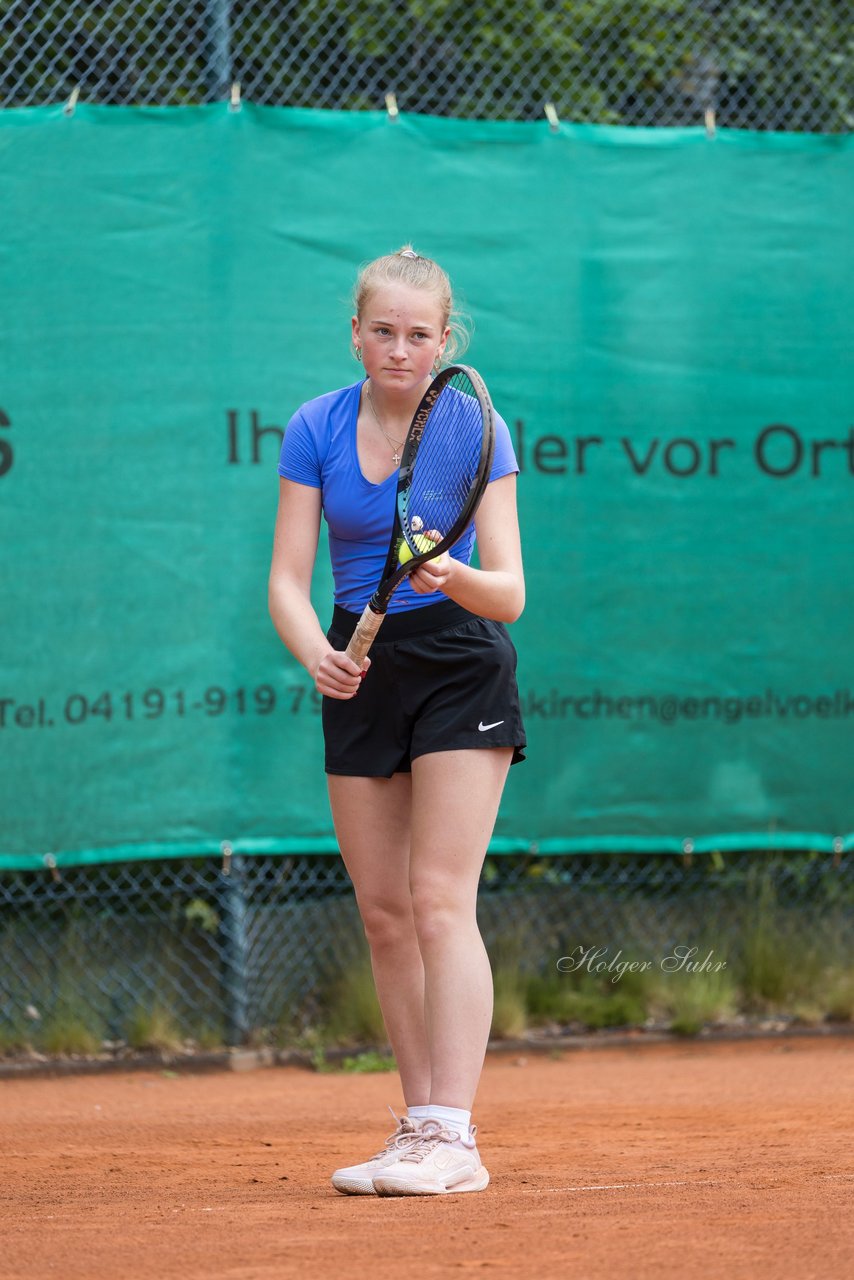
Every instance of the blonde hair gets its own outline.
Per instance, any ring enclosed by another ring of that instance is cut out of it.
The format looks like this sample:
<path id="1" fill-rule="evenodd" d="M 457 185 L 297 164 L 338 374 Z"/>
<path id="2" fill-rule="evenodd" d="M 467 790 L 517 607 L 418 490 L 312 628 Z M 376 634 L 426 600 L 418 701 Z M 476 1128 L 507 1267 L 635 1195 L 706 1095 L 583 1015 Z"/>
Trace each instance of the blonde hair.
<path id="1" fill-rule="evenodd" d="M 364 308 L 374 290 L 386 284 L 399 283 L 429 291 L 438 303 L 442 318 L 442 329 L 449 325 L 451 331 L 441 359 L 442 364 L 452 364 L 465 350 L 469 341 L 469 326 L 465 318 L 455 308 L 450 278 L 441 266 L 433 260 L 417 253 L 409 243 L 393 253 L 379 257 L 364 265 L 359 272 L 353 292 L 353 304 L 357 316 L 361 319 Z"/>

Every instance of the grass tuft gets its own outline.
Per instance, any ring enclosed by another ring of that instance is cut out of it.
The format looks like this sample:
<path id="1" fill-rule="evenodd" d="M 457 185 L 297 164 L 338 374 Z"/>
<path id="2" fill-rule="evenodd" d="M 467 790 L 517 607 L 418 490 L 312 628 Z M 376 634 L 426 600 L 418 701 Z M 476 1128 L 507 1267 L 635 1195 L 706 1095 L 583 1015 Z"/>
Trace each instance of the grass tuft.
<path id="1" fill-rule="evenodd" d="M 26 1052 L 32 1047 L 33 1032 L 16 1023 L 9 1025 L 0 1025 L 0 1056 L 18 1054 Z"/>
<path id="2" fill-rule="evenodd" d="M 94 1055 L 102 1048 L 101 1037 L 93 1030 L 90 1020 L 71 1012 L 59 1012 L 45 1020 L 38 1034 L 38 1045 L 47 1054 L 64 1055 Z"/>
<path id="3" fill-rule="evenodd" d="M 831 970 L 827 976 L 827 983 L 825 1005 L 826 1015 L 829 1019 L 837 1021 L 854 1021 L 854 966 L 850 967 Z"/>
<path id="4" fill-rule="evenodd" d="M 126 1037 L 129 1047 L 139 1050 L 152 1050 L 160 1052 L 173 1052 L 183 1047 L 183 1039 L 179 1026 L 171 1013 L 161 1005 L 157 1004 L 150 1007 L 138 1006 L 130 1018 Z"/>
<path id="5" fill-rule="evenodd" d="M 209 1022 L 204 1022 L 195 1029 L 192 1039 L 199 1049 L 207 1052 L 211 1052 L 222 1048 L 226 1042 L 222 1027 Z"/>
<path id="6" fill-rule="evenodd" d="M 394 1072 L 398 1069 L 395 1059 L 391 1056 L 371 1051 L 366 1051 L 354 1056 L 343 1058 L 340 1069 L 344 1072 L 355 1074 L 389 1072 Z"/>
<path id="7" fill-rule="evenodd" d="M 494 992 L 491 1031 L 492 1036 L 499 1039 L 507 1038 L 511 1039 L 521 1036 L 527 1028 L 527 1017 L 525 983 L 519 970 L 503 962 L 495 971 L 493 980 Z"/>
<path id="8" fill-rule="evenodd" d="M 722 1022 L 735 1015 L 738 1007 L 737 990 L 734 977 L 726 970 L 691 973 L 679 972 L 663 975 L 657 984 L 654 1004 L 664 1017 L 669 1017 L 669 1029 L 675 1033 L 685 1035 L 696 1035 L 706 1024 Z"/>
<path id="9" fill-rule="evenodd" d="M 327 991 L 323 1004 L 325 1026 L 330 1042 L 343 1044 L 386 1043 L 387 1037 L 384 1022 L 377 997 L 369 956 L 366 952 L 362 957 L 343 971 Z"/>

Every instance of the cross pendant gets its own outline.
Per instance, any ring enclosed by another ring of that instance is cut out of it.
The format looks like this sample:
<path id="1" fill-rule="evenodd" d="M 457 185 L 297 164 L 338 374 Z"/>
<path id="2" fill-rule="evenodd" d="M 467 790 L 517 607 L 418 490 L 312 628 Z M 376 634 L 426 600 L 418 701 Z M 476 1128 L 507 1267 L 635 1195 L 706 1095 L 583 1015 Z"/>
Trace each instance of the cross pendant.
<path id="1" fill-rule="evenodd" d="M 393 457 L 393 461 L 396 466 L 400 464 L 400 455 L 396 452 L 394 452 Z"/>

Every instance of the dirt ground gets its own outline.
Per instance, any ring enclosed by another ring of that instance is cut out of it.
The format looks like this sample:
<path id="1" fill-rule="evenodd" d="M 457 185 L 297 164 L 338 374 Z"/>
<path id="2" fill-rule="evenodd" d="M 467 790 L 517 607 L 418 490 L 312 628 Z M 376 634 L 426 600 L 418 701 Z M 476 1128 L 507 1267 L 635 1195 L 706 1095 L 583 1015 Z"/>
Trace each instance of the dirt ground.
<path id="1" fill-rule="evenodd" d="M 472 1273 L 543 1280 L 690 1280 L 694 1277 L 806 1280 L 854 1274 L 854 1038 L 805 1037 L 788 1041 L 700 1042 L 572 1051 L 558 1057 L 489 1055 L 475 1111 L 481 1155 L 493 1179 L 484 1193 L 428 1198 L 343 1197 L 327 1181 L 333 1168 L 372 1155 L 393 1127 L 386 1104 L 403 1111 L 397 1075 L 320 1074 L 292 1067 L 198 1075 L 162 1071 L 0 1082 L 0 1274 L 2 1280 L 101 1279 L 271 1280 L 286 1277 L 350 1278 L 435 1277 Z"/>

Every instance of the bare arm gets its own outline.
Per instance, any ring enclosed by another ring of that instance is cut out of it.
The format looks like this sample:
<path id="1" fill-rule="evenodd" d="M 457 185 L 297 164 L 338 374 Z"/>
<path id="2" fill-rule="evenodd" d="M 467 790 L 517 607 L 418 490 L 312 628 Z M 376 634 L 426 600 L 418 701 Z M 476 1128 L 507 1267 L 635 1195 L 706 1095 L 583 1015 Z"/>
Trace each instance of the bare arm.
<path id="1" fill-rule="evenodd" d="M 410 577 L 414 589 L 423 595 L 439 590 L 474 614 L 504 622 L 516 621 L 524 608 L 525 590 L 516 502 L 516 475 L 507 475 L 489 484 L 475 519 L 480 569 L 465 565 L 446 555 L 425 563 Z"/>
<path id="2" fill-rule="evenodd" d="M 361 682 L 358 667 L 341 652 L 334 650 L 325 636 L 311 602 L 310 592 L 312 574 L 317 551 L 321 516 L 321 490 L 280 478 L 280 491 L 268 592 L 269 611 L 277 632 L 285 645 L 310 674 L 321 694 L 341 699 L 350 698 L 357 692 Z"/>

